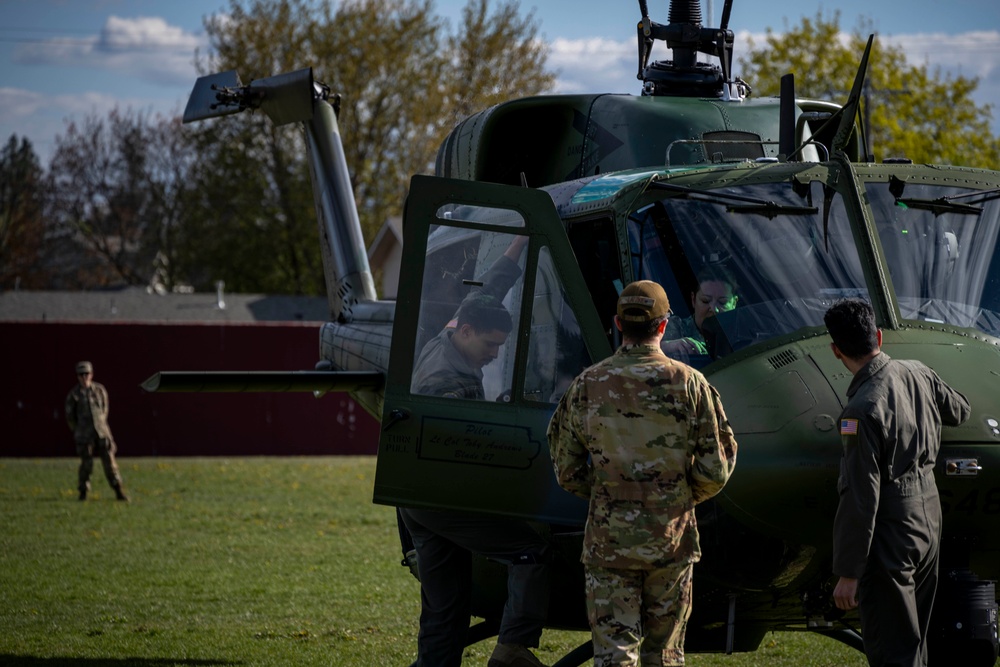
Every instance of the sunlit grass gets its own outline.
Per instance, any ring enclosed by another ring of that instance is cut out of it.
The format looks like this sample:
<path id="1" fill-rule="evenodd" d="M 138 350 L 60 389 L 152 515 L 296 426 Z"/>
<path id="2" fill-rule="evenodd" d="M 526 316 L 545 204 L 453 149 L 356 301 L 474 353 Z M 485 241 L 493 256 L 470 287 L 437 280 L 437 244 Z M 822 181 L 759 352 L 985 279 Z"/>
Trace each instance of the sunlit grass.
<path id="1" fill-rule="evenodd" d="M 119 459 L 131 503 L 119 503 L 96 469 L 90 501 L 77 502 L 75 459 L 0 459 L 0 665 L 58 667 L 209 665 L 339 667 L 407 665 L 415 658 L 420 586 L 401 565 L 394 510 L 371 503 L 375 461 L 372 457 L 247 458 Z M 776 632 L 754 654 L 688 656 L 691 666 L 834 666 L 867 664 L 860 655 L 827 638 Z M 588 638 L 587 633 L 545 631 L 539 656 L 550 664 Z M 489 639 L 468 649 L 464 665 L 485 665 L 493 643 Z"/>

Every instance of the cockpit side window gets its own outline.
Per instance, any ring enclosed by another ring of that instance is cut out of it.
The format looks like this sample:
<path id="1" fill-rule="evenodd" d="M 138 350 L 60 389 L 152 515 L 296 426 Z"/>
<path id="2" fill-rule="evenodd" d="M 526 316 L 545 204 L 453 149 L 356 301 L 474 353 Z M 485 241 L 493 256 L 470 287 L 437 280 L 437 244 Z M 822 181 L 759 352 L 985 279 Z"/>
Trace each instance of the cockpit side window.
<path id="1" fill-rule="evenodd" d="M 618 295 L 623 286 L 622 279 L 621 256 L 613 218 L 603 217 L 595 219 L 571 222 L 568 226 L 567 232 L 575 257 L 604 327 L 610 343 L 613 341 L 613 326 L 612 319 L 615 313 Z"/>
<path id="2" fill-rule="evenodd" d="M 524 253 L 529 238 L 524 235 L 467 228 L 443 224 L 430 227 L 421 298 L 411 386 L 411 393 L 474 400 L 506 400 L 510 398 L 517 342 L 517 332 L 522 300 Z"/>
<path id="3" fill-rule="evenodd" d="M 983 193 L 967 188 L 896 181 L 894 185 L 887 183 L 867 183 L 866 187 L 902 318 L 942 323 L 978 329 L 993 336 L 1000 336 L 1000 203 L 996 193 Z"/>
<path id="4" fill-rule="evenodd" d="M 567 300 L 565 288 L 555 268 L 548 247 L 542 247 L 539 253 L 534 289 L 528 347 L 528 361 L 526 366 L 524 395 L 527 400 L 548 403 L 557 402 L 573 379 L 592 362 L 585 346 L 580 325 Z"/>

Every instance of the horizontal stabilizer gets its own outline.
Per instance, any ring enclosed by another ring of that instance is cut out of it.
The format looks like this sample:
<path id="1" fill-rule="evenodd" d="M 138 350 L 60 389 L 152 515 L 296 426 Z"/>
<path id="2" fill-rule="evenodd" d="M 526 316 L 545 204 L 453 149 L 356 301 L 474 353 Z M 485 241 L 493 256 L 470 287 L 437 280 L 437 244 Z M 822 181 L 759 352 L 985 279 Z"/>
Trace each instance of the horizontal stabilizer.
<path id="1" fill-rule="evenodd" d="M 146 392 L 312 392 L 320 394 L 331 392 L 343 392 L 382 389 L 386 375 L 380 371 L 164 371 L 153 375 L 140 385 Z"/>

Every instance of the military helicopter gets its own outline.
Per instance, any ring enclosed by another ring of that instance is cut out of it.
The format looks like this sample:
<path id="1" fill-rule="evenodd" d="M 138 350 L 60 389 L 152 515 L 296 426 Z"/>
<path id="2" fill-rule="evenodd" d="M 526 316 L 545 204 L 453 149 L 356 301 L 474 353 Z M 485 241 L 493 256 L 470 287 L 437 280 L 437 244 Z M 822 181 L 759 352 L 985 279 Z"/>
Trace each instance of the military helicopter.
<path id="1" fill-rule="evenodd" d="M 973 417 L 962 427 L 945 429 L 936 472 L 945 518 L 932 650 L 934 664 L 993 665 L 998 653 L 995 581 L 1000 569 L 1000 172 L 954 166 L 913 164 L 903 156 L 875 161 L 865 141 L 859 107 L 872 42 L 871 38 L 845 105 L 795 98 L 793 77 L 783 77 L 781 97 L 757 99 L 732 71 L 733 33 L 727 26 L 733 0 L 726 0 L 720 28 L 704 28 L 698 0 L 672 0 L 668 24 L 655 23 L 642 0 L 637 26 L 640 95 L 552 95 L 513 100 L 477 113 L 459 124 L 440 148 L 434 176 L 414 175 L 405 208 L 403 275 L 396 302 L 377 300 L 337 127 L 337 98 L 306 69 L 241 84 L 235 71 L 199 78 L 184 114 L 185 122 L 259 109 L 277 124 L 301 123 L 305 130 L 331 314 L 320 332 L 320 361 L 314 371 L 251 373 L 160 372 L 143 385 L 158 391 L 348 391 L 382 423 L 373 499 L 387 505 L 458 509 L 529 519 L 550 535 L 562 558 L 548 626 L 586 630 L 579 552 L 586 505 L 557 487 L 546 447 L 546 424 L 567 382 L 586 366 L 611 354 L 617 343 L 612 323 L 617 293 L 632 280 L 653 279 L 665 286 L 676 316 L 686 316 L 699 269 L 724 265 L 738 283 L 739 306 L 713 318 L 707 354 L 688 358 L 719 390 L 740 446 L 736 472 L 720 496 L 697 508 L 704 558 L 695 569 L 695 598 L 686 638 L 687 652 L 753 652 L 769 630 L 813 631 L 862 648 L 855 615 L 842 615 L 832 606 L 831 531 L 841 446 L 836 424 L 851 376 L 831 354 L 822 314 L 838 298 L 856 296 L 870 300 L 892 357 L 921 359 L 971 399 Z M 426 341 L 446 327 L 466 293 L 482 287 L 486 271 L 514 246 L 519 275 L 503 297 L 515 330 L 484 371 L 485 401 L 420 395 L 411 389 L 415 360 Z M 477 563 L 475 614 L 485 620 L 470 632 L 470 643 L 494 634 L 505 594 L 503 569 L 487 561 Z M 659 39 L 673 51 L 673 60 L 649 62 L 651 47 Z M 557 664 L 579 665 L 590 656 L 586 643 Z M 719 66 L 697 62 L 698 53 L 718 57 Z"/>

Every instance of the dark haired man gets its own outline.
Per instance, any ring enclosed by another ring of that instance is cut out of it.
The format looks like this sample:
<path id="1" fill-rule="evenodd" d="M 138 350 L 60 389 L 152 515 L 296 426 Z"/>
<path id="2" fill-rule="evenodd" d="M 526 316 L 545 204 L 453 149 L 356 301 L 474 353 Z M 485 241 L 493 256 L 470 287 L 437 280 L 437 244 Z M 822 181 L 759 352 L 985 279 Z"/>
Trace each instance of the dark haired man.
<path id="1" fill-rule="evenodd" d="M 840 576 L 834 591 L 834 602 L 842 611 L 859 607 L 866 656 L 871 665 L 916 666 L 927 664 L 927 635 L 938 579 L 938 560 L 941 525 L 941 507 L 933 472 L 940 445 L 942 424 L 955 427 L 968 419 L 971 410 L 967 398 L 947 385 L 934 371 L 918 361 L 893 359 L 880 350 L 882 337 L 871 306 L 863 300 L 852 299 L 836 302 L 824 315 L 833 353 L 854 376 L 847 393 L 849 399 L 839 419 L 843 451 L 839 484 L 840 499 L 833 532 L 833 574 Z"/>
<path id="2" fill-rule="evenodd" d="M 499 349 L 505 342 L 512 328 L 512 319 L 509 313 L 498 299 L 485 293 L 477 293 L 464 300 L 459 309 L 454 328 L 448 327 L 443 330 L 425 346 L 416 362 L 411 387 L 412 393 L 458 398 L 485 399 L 482 368 L 497 358 Z"/>
<path id="3" fill-rule="evenodd" d="M 595 667 L 684 665 L 684 629 L 690 614 L 693 564 L 701 558 L 694 506 L 720 492 L 736 464 L 737 445 L 717 392 L 699 371 L 665 356 L 660 347 L 669 312 L 669 302 L 661 285 L 651 281 L 639 281 L 626 286 L 619 296 L 615 321 L 623 336 L 623 343 L 613 356 L 585 370 L 568 386 L 549 424 L 548 437 L 557 480 L 563 488 L 590 501 L 581 559 L 585 567 L 586 602 L 593 638 Z"/>
<path id="4" fill-rule="evenodd" d="M 399 507 L 399 514 L 414 543 L 421 589 L 421 611 L 417 660 L 412 667 L 459 667 L 471 618 L 472 553 L 478 554 L 508 564 L 508 596 L 501 621 L 497 645 L 488 663 L 489 667 L 545 667 L 528 648 L 538 646 L 548 609 L 550 549 L 545 539 L 525 521 L 458 512 Z M 444 397 L 484 400 L 483 367 L 494 360 L 512 329 L 512 317 L 495 296 L 480 292 L 468 295 L 459 309 L 454 327 L 448 326 L 425 346 L 415 364 L 411 392 Z"/>

